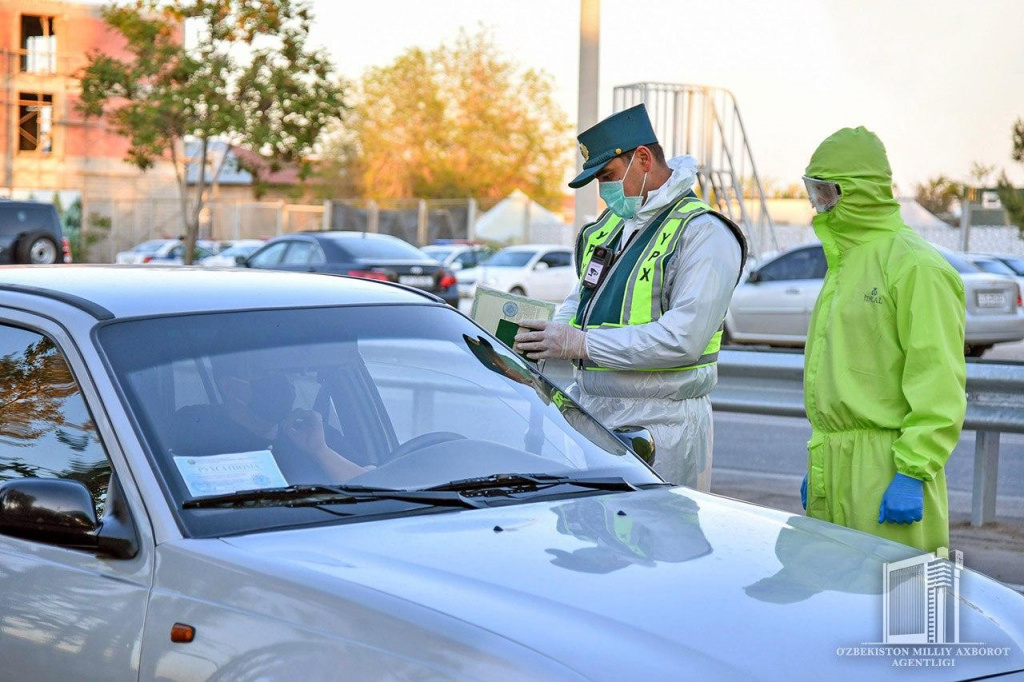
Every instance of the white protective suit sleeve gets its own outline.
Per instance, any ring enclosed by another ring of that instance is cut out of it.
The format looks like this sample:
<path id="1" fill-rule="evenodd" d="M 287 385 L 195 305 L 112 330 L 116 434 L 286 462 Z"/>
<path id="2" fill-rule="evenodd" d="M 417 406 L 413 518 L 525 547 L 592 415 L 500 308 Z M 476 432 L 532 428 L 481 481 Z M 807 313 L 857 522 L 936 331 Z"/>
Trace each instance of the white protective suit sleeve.
<path id="1" fill-rule="evenodd" d="M 553 321 L 558 322 L 569 323 L 576 315 L 580 298 L 580 285 L 578 279 L 569 294 L 554 316 Z"/>
<path id="2" fill-rule="evenodd" d="M 595 329 L 587 332 L 586 346 L 590 359 L 603 367 L 614 369 L 662 369 L 695 364 L 724 320 L 741 267 L 741 248 L 731 230 L 715 216 L 706 214 L 694 219 L 686 228 L 670 261 L 667 275 L 668 309 L 658 320 L 645 324 L 612 329 Z M 559 314 L 570 304 L 568 299 Z"/>

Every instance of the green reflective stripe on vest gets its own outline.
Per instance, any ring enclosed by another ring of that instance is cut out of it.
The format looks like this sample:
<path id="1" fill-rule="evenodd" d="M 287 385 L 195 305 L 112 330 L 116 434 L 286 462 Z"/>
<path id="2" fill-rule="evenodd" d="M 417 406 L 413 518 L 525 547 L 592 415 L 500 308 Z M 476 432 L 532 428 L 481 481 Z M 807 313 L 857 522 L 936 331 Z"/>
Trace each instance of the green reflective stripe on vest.
<path id="1" fill-rule="evenodd" d="M 664 284 L 665 265 L 674 251 L 686 225 L 694 218 L 713 209 L 705 203 L 695 199 L 689 199 L 676 205 L 667 218 L 657 236 L 649 242 L 630 276 L 630 284 L 626 289 L 623 299 L 621 318 L 625 324 L 642 324 L 659 319 L 663 311 L 661 303 Z"/>
<path id="2" fill-rule="evenodd" d="M 606 246 L 620 235 L 624 222 L 622 218 L 607 210 L 605 215 L 592 225 L 584 228 L 582 232 L 579 244 L 583 250 L 577 265 L 577 275 L 581 278 L 593 257 L 594 250 L 600 246 Z"/>

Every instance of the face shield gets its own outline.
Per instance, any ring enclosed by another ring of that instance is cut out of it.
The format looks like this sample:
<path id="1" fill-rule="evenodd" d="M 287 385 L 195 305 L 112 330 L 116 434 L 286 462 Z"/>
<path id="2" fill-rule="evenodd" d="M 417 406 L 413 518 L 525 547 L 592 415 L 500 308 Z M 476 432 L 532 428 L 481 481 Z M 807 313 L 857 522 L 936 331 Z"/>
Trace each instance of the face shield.
<path id="1" fill-rule="evenodd" d="M 818 214 L 832 210 L 838 203 L 842 195 L 841 187 L 838 183 L 831 181 L 805 176 L 803 176 L 803 180 L 808 193 L 809 200 Z"/>

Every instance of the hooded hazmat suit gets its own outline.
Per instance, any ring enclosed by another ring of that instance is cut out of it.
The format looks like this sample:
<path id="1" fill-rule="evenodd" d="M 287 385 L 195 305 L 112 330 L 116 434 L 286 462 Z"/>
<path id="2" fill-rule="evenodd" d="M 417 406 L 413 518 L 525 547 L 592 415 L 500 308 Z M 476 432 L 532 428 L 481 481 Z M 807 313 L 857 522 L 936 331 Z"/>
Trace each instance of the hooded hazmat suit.
<path id="1" fill-rule="evenodd" d="M 884 147 L 876 135 L 863 128 L 840 130 L 817 147 L 805 175 L 839 183 L 842 193 L 837 207 L 814 218 L 814 228 L 823 245 L 829 268 L 812 315 L 805 353 L 804 391 L 806 411 L 812 426 L 808 460 L 807 515 L 873 534 L 927 551 L 948 545 L 948 509 L 944 465 L 959 438 L 966 407 L 964 345 L 965 304 L 962 280 L 942 256 L 901 221 L 898 203 L 893 199 L 891 172 Z M 924 481 L 923 520 L 910 524 L 879 523 L 879 508 L 886 489 L 897 472 Z"/>
<path id="2" fill-rule="evenodd" d="M 744 249 L 737 236 L 720 218 L 706 212 L 687 223 L 665 268 L 665 286 L 662 292 L 662 315 L 652 322 L 607 329 L 589 329 L 585 335 L 588 358 L 611 371 L 576 370 L 570 395 L 608 428 L 630 425 L 644 426 L 651 432 L 656 448 L 654 469 L 668 481 L 706 491 L 710 488 L 713 434 L 709 394 L 718 380 L 715 363 L 682 372 L 670 369 L 698 363 L 709 343 L 722 324 L 740 271 Z M 672 174 L 665 184 L 650 193 L 635 217 L 625 221 L 620 243 L 626 243 L 632 234 L 650 225 L 663 211 L 684 197 L 696 181 L 697 162 L 687 155 L 668 160 Z M 581 292 L 578 282 L 554 318 L 557 322 L 571 322 L 579 312 Z"/>

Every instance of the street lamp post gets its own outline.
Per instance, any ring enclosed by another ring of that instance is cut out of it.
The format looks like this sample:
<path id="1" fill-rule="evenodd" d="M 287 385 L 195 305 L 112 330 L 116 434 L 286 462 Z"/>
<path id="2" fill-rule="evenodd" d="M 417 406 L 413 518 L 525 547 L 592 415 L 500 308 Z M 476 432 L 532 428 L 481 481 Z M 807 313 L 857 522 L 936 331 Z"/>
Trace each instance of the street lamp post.
<path id="1" fill-rule="evenodd" d="M 598 119 L 600 0 L 581 0 L 580 29 L 578 123 L 577 129 L 580 133 L 596 124 Z M 594 219 L 597 213 L 597 190 L 596 183 L 592 183 L 577 191 L 575 205 L 575 227 L 578 229 L 587 222 Z M 577 151 L 577 174 L 582 170 L 582 158 Z"/>

